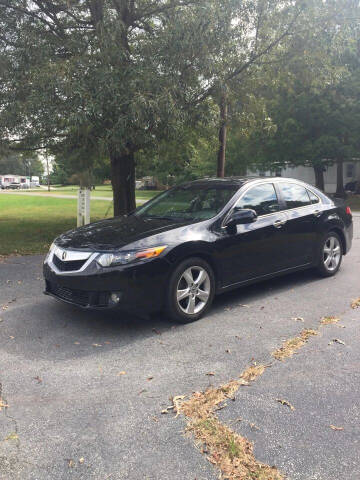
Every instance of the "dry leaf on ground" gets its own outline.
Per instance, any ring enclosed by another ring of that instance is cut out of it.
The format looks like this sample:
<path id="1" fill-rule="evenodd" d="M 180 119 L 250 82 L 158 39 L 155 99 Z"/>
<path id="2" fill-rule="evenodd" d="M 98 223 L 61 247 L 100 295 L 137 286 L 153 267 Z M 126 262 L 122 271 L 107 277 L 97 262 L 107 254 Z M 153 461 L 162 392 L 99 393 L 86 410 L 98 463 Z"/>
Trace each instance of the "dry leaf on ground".
<path id="1" fill-rule="evenodd" d="M 345 429 L 343 427 L 339 427 L 332 425 L 330 425 L 330 427 L 331 429 L 337 431 L 341 431 Z"/>
<path id="2" fill-rule="evenodd" d="M 352 301 L 351 306 L 351 308 L 355 309 L 359 307 L 360 307 L 360 297 Z"/>
<path id="3" fill-rule="evenodd" d="M 333 316 L 329 316 L 327 317 L 323 317 L 320 322 L 323 325 L 329 325 L 338 323 L 340 320 L 340 318 Z"/>
<path id="4" fill-rule="evenodd" d="M 285 400 L 281 399 L 277 399 L 275 400 L 283 405 L 289 407 L 293 412 L 295 409 L 295 407 L 289 402 Z"/>
<path id="5" fill-rule="evenodd" d="M 330 345 L 333 343 L 338 343 L 342 345 L 346 345 L 344 344 L 346 343 L 341 340 L 336 338 L 332 340 L 329 342 L 329 346 Z"/>

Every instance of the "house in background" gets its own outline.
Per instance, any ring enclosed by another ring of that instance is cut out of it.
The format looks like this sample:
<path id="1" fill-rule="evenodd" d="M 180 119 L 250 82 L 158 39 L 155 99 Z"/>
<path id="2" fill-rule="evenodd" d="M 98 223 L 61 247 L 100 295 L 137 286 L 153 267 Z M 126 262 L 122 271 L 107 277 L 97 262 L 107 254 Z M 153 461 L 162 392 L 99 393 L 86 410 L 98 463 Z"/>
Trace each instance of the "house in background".
<path id="1" fill-rule="evenodd" d="M 288 177 L 298 179 L 310 184 L 315 185 L 315 176 L 313 168 L 310 166 L 300 166 L 292 167 L 288 167 L 282 168 L 276 171 L 270 171 L 248 170 L 248 175 L 277 176 Z M 343 170 L 344 174 L 344 186 L 349 183 L 360 179 L 360 160 L 351 160 L 353 161 L 344 162 Z M 330 193 L 336 193 L 337 177 L 337 165 L 334 164 L 329 166 L 324 166 L 324 172 L 325 192 Z"/>
<path id="2" fill-rule="evenodd" d="M 34 186 L 38 186 L 40 183 L 40 178 L 37 176 L 32 176 L 31 179 L 31 183 L 30 181 L 30 177 L 26 176 L 11 174 L 8 174 L 4 175 L 0 175 L 0 185 L 4 186 L 5 187 L 11 183 L 18 183 L 21 185 Z"/>

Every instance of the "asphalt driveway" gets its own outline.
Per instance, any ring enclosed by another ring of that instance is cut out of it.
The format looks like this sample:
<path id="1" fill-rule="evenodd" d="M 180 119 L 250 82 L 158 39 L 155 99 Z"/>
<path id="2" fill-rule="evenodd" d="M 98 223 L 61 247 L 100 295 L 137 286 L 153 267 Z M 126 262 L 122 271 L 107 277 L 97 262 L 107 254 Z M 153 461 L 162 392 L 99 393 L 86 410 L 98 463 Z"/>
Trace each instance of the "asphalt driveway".
<path id="1" fill-rule="evenodd" d="M 321 317 L 331 315 L 340 316 L 343 329 L 336 325 L 325 327 L 292 359 L 269 368 L 259 380 L 250 387 L 240 390 L 235 401 L 219 413 L 220 419 L 255 442 L 255 453 L 258 459 L 277 466 L 292 479 L 313 480 L 360 479 L 360 309 L 351 310 L 351 300 L 360 296 L 360 218 L 356 217 L 353 249 L 345 259 L 340 272 L 335 278 L 321 279 L 313 272 L 303 272 L 242 289 L 219 297 L 209 315 L 198 323 L 177 327 L 161 317 L 149 321 L 113 313 L 89 313 L 58 303 L 42 294 L 41 257 L 12 257 L 0 264 L 0 480 L 46 480 L 73 479 L 120 480 L 216 480 L 218 473 L 185 435 L 183 418 L 160 414 L 170 403 L 169 397 L 204 389 L 210 384 L 218 385 L 238 376 L 252 361 L 268 362 L 271 351 L 280 346 L 283 340 L 297 335 L 303 328 L 317 328 Z M 293 411 L 275 401 L 282 397 L 296 407 Z M 343 430 L 332 430 L 331 424 Z M 331 342 L 336 338 L 344 343 Z"/>

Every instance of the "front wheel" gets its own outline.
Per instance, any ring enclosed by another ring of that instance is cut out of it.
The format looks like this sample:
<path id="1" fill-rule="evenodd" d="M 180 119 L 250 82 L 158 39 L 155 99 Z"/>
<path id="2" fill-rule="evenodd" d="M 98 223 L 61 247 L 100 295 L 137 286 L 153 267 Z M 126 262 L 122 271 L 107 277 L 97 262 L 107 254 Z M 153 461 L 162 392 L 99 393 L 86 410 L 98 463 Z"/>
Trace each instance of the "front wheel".
<path id="1" fill-rule="evenodd" d="M 335 275 L 339 269 L 341 264 L 343 253 L 342 248 L 342 244 L 340 238 L 337 233 L 333 232 L 329 232 L 325 236 L 321 245 L 320 252 L 320 257 L 318 267 L 318 271 L 321 275 L 325 277 L 329 277 Z"/>
<path id="2" fill-rule="evenodd" d="M 166 308 L 167 312 L 172 319 L 181 323 L 189 323 L 200 319 L 210 307 L 214 297 L 215 289 L 215 279 L 213 271 L 207 262 L 200 258 L 193 257 L 181 262 L 174 271 L 171 276 L 167 293 L 167 304 Z"/>

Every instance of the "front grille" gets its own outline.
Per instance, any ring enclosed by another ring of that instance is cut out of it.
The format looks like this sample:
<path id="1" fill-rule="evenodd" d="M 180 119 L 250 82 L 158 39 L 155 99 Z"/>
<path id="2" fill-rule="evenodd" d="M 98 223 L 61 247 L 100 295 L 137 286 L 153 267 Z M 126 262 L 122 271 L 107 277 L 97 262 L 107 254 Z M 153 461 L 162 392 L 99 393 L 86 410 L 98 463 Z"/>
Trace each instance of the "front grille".
<path id="1" fill-rule="evenodd" d="M 46 289 L 48 293 L 50 293 L 59 298 L 84 307 L 87 306 L 100 307 L 104 307 L 108 305 L 109 296 L 109 292 L 93 292 L 81 290 L 73 289 L 66 287 L 61 286 L 55 282 L 46 281 Z"/>
<path id="2" fill-rule="evenodd" d="M 60 271 L 76 271 L 80 270 L 87 260 L 81 260 L 63 261 L 60 259 L 54 254 L 52 260 L 54 264 L 58 269 Z"/>
<path id="3" fill-rule="evenodd" d="M 62 299 L 82 306 L 86 306 L 90 305 L 91 301 L 91 293 L 87 291 L 76 290 L 61 286 L 56 283 L 52 282 L 47 282 L 47 288 L 48 292 Z"/>

